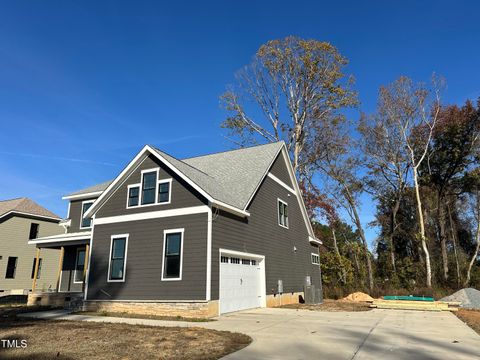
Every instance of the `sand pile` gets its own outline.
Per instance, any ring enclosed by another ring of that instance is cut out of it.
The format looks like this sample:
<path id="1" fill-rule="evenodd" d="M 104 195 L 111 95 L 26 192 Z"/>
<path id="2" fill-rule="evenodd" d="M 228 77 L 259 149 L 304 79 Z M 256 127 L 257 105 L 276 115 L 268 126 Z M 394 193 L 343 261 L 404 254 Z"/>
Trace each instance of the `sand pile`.
<path id="1" fill-rule="evenodd" d="M 342 299 L 346 301 L 361 302 L 373 301 L 374 299 L 369 295 L 365 293 L 361 292 L 355 292 Z"/>
<path id="2" fill-rule="evenodd" d="M 461 302 L 460 307 L 467 308 L 476 309 L 480 309 L 480 291 L 473 288 L 465 288 L 456 292 L 449 296 L 440 299 L 440 301 L 444 301 Z"/>

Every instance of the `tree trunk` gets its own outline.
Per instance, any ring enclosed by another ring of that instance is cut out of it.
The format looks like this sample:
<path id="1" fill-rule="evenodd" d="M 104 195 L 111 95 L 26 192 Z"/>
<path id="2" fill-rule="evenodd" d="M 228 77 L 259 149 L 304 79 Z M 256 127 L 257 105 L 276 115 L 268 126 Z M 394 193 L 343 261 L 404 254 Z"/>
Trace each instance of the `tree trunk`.
<path id="1" fill-rule="evenodd" d="M 438 194 L 438 199 L 437 206 L 439 226 L 440 230 L 439 234 L 440 238 L 441 252 L 442 256 L 443 276 L 446 283 L 448 280 L 448 271 L 449 273 L 448 264 L 448 258 L 446 242 L 446 225 L 445 210 L 442 201 L 442 196 Z"/>
<path id="2" fill-rule="evenodd" d="M 343 264 L 341 260 L 341 255 L 338 247 L 336 235 L 335 230 L 332 225 L 331 230 L 332 228 L 332 233 L 334 248 L 335 252 L 341 267 L 340 280 L 344 283 L 342 284 L 346 285 L 346 272 L 343 266 Z"/>
<path id="3" fill-rule="evenodd" d="M 421 202 L 420 191 L 418 181 L 418 174 L 417 169 L 415 166 L 413 169 L 415 193 L 416 197 L 418 217 L 419 221 L 420 231 L 420 239 L 422 248 L 425 255 L 426 275 L 426 283 L 427 287 L 432 288 L 432 280 L 431 282 L 432 276 L 431 269 L 430 256 L 426 241 L 424 219 L 422 201 Z"/>
<path id="4" fill-rule="evenodd" d="M 394 236 L 395 232 L 397 223 L 396 220 L 397 214 L 399 210 L 400 205 L 400 201 L 401 200 L 397 199 L 393 208 L 392 209 L 391 227 L 390 236 L 390 254 L 392 269 L 394 276 L 396 273 L 396 266 L 395 255 Z"/>
<path id="5" fill-rule="evenodd" d="M 456 231 L 451 213 L 450 206 L 450 204 L 447 204 L 447 209 L 448 213 L 449 221 L 452 237 L 452 241 L 456 266 L 457 280 L 457 287 L 459 287 L 461 282 L 461 276 L 460 267 L 457 250 L 456 241 Z"/>
<path id="6" fill-rule="evenodd" d="M 464 284 L 464 288 L 465 287 L 469 284 L 471 276 L 471 270 L 478 256 L 478 255 L 480 248 L 480 195 L 477 190 L 477 204 L 476 208 L 477 216 L 477 221 L 476 242 L 476 246 L 475 251 L 473 254 L 468 267 L 466 279 Z"/>

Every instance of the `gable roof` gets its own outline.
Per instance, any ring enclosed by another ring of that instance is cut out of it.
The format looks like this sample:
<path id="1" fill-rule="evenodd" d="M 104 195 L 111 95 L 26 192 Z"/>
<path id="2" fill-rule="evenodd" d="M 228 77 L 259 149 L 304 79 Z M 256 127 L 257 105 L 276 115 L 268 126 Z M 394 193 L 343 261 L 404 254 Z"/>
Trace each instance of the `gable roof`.
<path id="1" fill-rule="evenodd" d="M 93 215 L 103 204 L 107 199 L 107 195 L 118 188 L 120 182 L 131 173 L 132 169 L 141 162 L 150 154 L 156 157 L 177 174 L 215 206 L 243 216 L 250 216 L 246 210 L 249 204 L 273 163 L 282 151 L 297 196 L 306 225 L 312 238 L 315 237 L 305 207 L 289 158 L 284 141 L 273 143 L 189 158 L 180 160 L 150 145 L 146 145 L 127 166 L 114 180 L 81 190 L 63 197 L 69 199 L 84 197 L 96 192 L 101 195 L 83 216 L 89 217 Z"/>
<path id="2" fill-rule="evenodd" d="M 0 201 L 0 218 L 7 216 L 8 214 L 15 213 L 44 217 L 61 220 L 61 218 L 52 212 L 41 206 L 32 200 L 25 197 L 13 199 Z"/>

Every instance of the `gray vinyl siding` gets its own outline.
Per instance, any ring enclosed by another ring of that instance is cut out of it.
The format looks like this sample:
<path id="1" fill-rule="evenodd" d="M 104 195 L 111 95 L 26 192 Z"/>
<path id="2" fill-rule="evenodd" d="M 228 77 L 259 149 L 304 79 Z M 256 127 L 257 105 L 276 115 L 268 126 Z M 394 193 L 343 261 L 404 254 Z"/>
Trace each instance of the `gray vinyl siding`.
<path id="1" fill-rule="evenodd" d="M 281 153 L 279 155 L 273 164 L 270 170 L 270 174 L 271 173 L 283 182 L 289 186 L 293 188 L 293 185 L 285 162 Z"/>
<path id="2" fill-rule="evenodd" d="M 95 225 L 92 247 L 92 254 L 87 299 L 92 300 L 205 300 L 206 294 L 206 265 L 207 243 L 207 213 L 200 214 L 126 222 L 122 223 Z M 182 279 L 178 281 L 162 281 L 161 277 L 163 262 L 163 254 L 164 230 L 184 228 L 183 249 L 183 260 Z M 111 236 L 117 234 L 129 234 L 125 275 L 125 282 L 107 282 L 110 252 Z"/>
<path id="3" fill-rule="evenodd" d="M 64 229 L 56 222 L 52 221 L 47 221 L 24 216 L 12 216 L 0 223 L 0 254 L 2 258 L 0 261 L 0 290 L 12 290 L 31 289 L 32 285 L 32 275 L 33 261 L 36 255 L 36 246 L 28 244 L 30 228 L 31 223 L 35 223 L 39 224 L 39 228 L 38 237 L 42 237 L 64 233 Z M 42 266 L 40 277 L 36 283 L 36 288 L 40 290 L 55 289 L 58 269 L 59 257 L 60 251 L 53 249 L 41 249 L 40 256 L 42 260 Z M 17 257 L 17 265 L 14 279 L 5 279 L 7 265 L 8 261 L 8 257 Z"/>
<path id="4" fill-rule="evenodd" d="M 83 291 L 83 283 L 74 283 L 74 272 L 76 263 L 77 249 L 80 248 L 85 249 L 85 244 L 80 246 L 65 246 L 64 250 L 64 254 L 62 270 L 61 274 L 60 289 L 61 292 L 79 292 Z"/>
<path id="5" fill-rule="evenodd" d="M 207 204 L 205 200 L 183 180 L 157 159 L 152 156 L 148 156 L 139 166 L 115 192 L 111 196 L 108 200 L 99 210 L 96 214 L 97 218 L 154 211 L 165 210 L 202 205 Z M 158 180 L 168 179 L 172 179 L 171 192 L 171 203 L 136 207 L 126 209 L 127 201 L 127 197 L 128 185 L 135 184 L 141 184 L 141 170 L 160 168 Z"/>
<path id="6" fill-rule="evenodd" d="M 67 231 L 69 233 L 73 233 L 83 231 L 89 231 L 90 229 L 91 228 L 86 228 L 80 229 L 81 220 L 82 212 L 82 203 L 86 201 L 91 201 L 97 199 L 95 198 L 89 198 L 87 199 L 75 200 L 70 202 L 69 220 L 70 218 L 71 220 L 71 224 Z"/>
<path id="7" fill-rule="evenodd" d="M 283 280 L 284 293 L 302 291 L 306 275 L 311 276 L 313 284 L 320 286 L 320 270 L 318 265 L 313 265 L 311 261 L 311 253 L 318 253 L 318 247 L 311 245 L 309 241 L 307 228 L 303 218 L 297 198 L 283 187 L 270 178 L 266 177 L 248 209 L 251 215 L 246 220 L 221 211 L 214 219 L 212 239 L 213 244 L 212 255 L 212 299 L 219 299 L 219 248 L 257 254 L 265 256 L 266 287 L 267 294 L 273 294 L 277 292 L 277 283 L 279 279 Z M 277 198 L 280 198 L 288 203 L 289 217 L 289 229 L 278 226 Z M 274 170 L 277 177 L 286 180 L 285 174 L 281 174 L 281 166 L 276 166 Z"/>

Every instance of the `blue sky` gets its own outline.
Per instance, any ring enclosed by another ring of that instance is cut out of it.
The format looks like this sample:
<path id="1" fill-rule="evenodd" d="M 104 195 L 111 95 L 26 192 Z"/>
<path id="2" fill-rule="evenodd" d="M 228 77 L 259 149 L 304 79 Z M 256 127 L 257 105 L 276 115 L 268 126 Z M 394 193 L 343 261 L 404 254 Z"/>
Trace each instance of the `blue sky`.
<path id="1" fill-rule="evenodd" d="M 428 81 L 433 71 L 446 77 L 449 85 L 443 99 L 448 103 L 460 103 L 480 96 L 479 3 L 472 1 L 376 1 L 310 2 L 254 1 L 228 2 L 92 1 L 1 1 L 0 9 L 0 199 L 28 196 L 62 216 L 66 215 L 66 202 L 60 199 L 64 194 L 114 177 L 145 143 L 153 144 L 179 158 L 232 148 L 219 126 L 226 114 L 219 106 L 218 97 L 233 80 L 234 72 L 247 63 L 260 45 L 268 40 L 292 35 L 332 42 L 350 61 L 347 71 L 355 76 L 361 103 L 360 110 L 370 112 L 375 109 L 378 86 L 391 82 L 400 75 L 407 75 L 417 80 Z M 374 205 L 364 197 L 361 219 L 366 223 L 372 220 Z M 373 228 L 367 232 L 370 242 L 376 236 Z"/>

